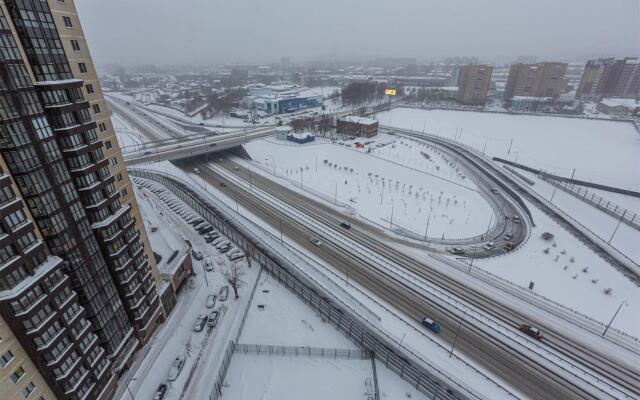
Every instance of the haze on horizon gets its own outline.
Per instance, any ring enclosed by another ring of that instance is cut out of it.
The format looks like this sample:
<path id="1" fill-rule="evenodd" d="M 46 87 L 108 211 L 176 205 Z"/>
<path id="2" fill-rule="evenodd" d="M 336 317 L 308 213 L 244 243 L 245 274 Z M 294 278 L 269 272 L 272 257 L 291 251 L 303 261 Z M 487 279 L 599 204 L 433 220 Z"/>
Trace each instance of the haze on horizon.
<path id="1" fill-rule="evenodd" d="M 636 56 L 640 53 L 640 0 L 465 0 L 322 0 L 318 1 L 282 0 L 268 2 L 257 0 L 77 0 L 77 6 L 94 59 L 100 64 L 119 63 L 124 65 L 147 64 L 183 64 L 268 63 L 288 57 L 295 61 L 330 60 L 364 60 L 379 57 L 414 57 L 420 61 L 432 61 L 455 56 L 474 56 L 483 61 L 510 61 L 519 56 L 536 56 L 540 59 L 573 61 L 596 57 L 613 56 L 617 57 Z"/>

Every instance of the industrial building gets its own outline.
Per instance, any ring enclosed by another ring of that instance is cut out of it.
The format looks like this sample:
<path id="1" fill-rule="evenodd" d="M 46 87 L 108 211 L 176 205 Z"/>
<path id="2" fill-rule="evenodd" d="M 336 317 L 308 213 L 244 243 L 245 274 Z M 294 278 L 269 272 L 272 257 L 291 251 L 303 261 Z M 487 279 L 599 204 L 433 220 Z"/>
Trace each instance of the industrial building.
<path id="1" fill-rule="evenodd" d="M 372 137 L 378 134 L 379 122 L 370 118 L 354 116 L 346 116 L 337 120 L 337 133 L 339 134 L 362 137 Z"/>
<path id="2" fill-rule="evenodd" d="M 268 114 L 280 114 L 293 112 L 308 108 L 321 106 L 323 102 L 323 95 L 318 90 L 302 87 L 295 85 L 286 84 L 284 85 L 255 85 L 249 88 L 249 97 L 245 99 L 245 103 L 249 103 L 249 107 L 254 107 L 258 110 Z"/>

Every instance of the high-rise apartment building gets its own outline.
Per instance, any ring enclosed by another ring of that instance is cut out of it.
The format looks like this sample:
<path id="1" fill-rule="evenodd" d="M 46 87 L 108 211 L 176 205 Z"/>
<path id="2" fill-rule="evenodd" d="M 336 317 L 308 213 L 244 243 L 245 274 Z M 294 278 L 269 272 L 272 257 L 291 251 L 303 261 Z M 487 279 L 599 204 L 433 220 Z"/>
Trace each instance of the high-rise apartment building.
<path id="1" fill-rule="evenodd" d="M 505 88 L 504 98 L 508 102 L 515 97 L 527 97 L 550 98 L 554 99 L 561 94 L 566 85 L 565 77 L 565 73 L 567 69 L 567 64 L 558 62 L 543 62 L 534 64 L 515 64 L 511 65 Z"/>
<path id="2" fill-rule="evenodd" d="M 458 86 L 457 101 L 463 104 L 477 105 L 481 105 L 486 102 L 490 84 L 493 67 L 489 65 L 474 64 L 460 67 L 458 71 Z"/>
<path id="3" fill-rule="evenodd" d="M 116 380 L 115 374 L 130 362 L 134 351 L 149 339 L 163 316 L 155 284 L 158 276 L 132 190 L 72 0 L 0 0 L 0 195 L 0 315 L 57 399 L 105 399 L 112 395 Z"/>
<path id="4" fill-rule="evenodd" d="M 579 86 L 576 93 L 576 97 L 586 99 L 597 99 L 605 97 L 613 97 L 636 98 L 640 97 L 640 61 L 635 58 L 627 58 L 619 60 L 613 58 L 588 60 L 583 72 Z"/>

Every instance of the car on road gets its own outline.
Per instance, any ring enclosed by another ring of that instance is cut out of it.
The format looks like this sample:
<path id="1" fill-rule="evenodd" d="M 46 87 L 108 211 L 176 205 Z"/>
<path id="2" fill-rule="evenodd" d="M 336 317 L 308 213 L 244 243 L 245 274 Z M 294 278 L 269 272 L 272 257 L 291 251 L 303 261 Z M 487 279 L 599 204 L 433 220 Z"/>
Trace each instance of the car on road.
<path id="1" fill-rule="evenodd" d="M 491 191 L 492 193 L 497 194 L 499 193 L 498 189 L 496 188 L 492 188 Z"/>
<path id="2" fill-rule="evenodd" d="M 496 244 L 492 241 L 488 243 L 486 243 L 483 247 L 487 250 L 491 250 L 496 247 Z"/>
<path id="3" fill-rule="evenodd" d="M 322 246 L 322 242 L 317 238 L 311 238 L 310 241 L 313 244 L 317 247 L 321 247 Z"/>
<path id="4" fill-rule="evenodd" d="M 228 285 L 222 286 L 219 292 L 219 296 L 218 297 L 220 301 L 226 301 L 228 298 L 229 289 Z"/>
<path id="5" fill-rule="evenodd" d="M 520 219 L 518 215 L 514 215 L 516 216 L 513 216 L 513 222 L 517 224 L 520 223 Z"/>
<path id="6" fill-rule="evenodd" d="M 543 334 L 539 329 L 534 327 L 527 324 L 521 324 L 518 328 L 519 330 L 532 337 L 538 340 L 542 340 L 543 338 Z"/>
<path id="7" fill-rule="evenodd" d="M 238 171 L 241 169 L 237 166 L 234 166 L 233 169 L 234 171 Z"/>
<path id="8" fill-rule="evenodd" d="M 173 362 L 169 371 L 167 379 L 169 381 L 175 381 L 179 375 L 184 365 L 186 359 L 184 355 L 181 355 L 175 358 Z"/>
<path id="9" fill-rule="evenodd" d="M 212 310 L 209 315 L 208 320 L 208 326 L 213 328 L 214 327 L 216 326 L 219 318 L 220 314 L 219 310 Z"/>
<path id="10" fill-rule="evenodd" d="M 216 303 L 217 296 L 215 294 L 211 294 L 207 296 L 206 307 L 209 308 L 214 308 Z"/>
<path id="11" fill-rule="evenodd" d="M 195 250 L 192 251 L 192 256 L 197 260 L 202 260 L 203 258 L 202 252 Z"/>
<path id="12" fill-rule="evenodd" d="M 225 182 L 220 182 L 220 186 L 223 187 L 227 187 L 227 183 Z"/>
<path id="13" fill-rule="evenodd" d="M 212 261 L 209 261 L 205 262 L 205 270 L 208 272 L 213 272 L 214 270 L 214 265 Z"/>
<path id="14" fill-rule="evenodd" d="M 511 240 L 513 238 L 513 234 L 509 233 L 505 235 L 504 234 L 504 239 L 509 240 Z"/>
<path id="15" fill-rule="evenodd" d="M 199 332 L 203 330 L 207 322 L 207 316 L 203 315 L 198 315 L 195 320 L 193 326 L 193 331 L 195 332 Z"/>
<path id="16" fill-rule="evenodd" d="M 440 333 L 441 329 L 440 325 L 436 322 L 430 318 L 424 318 L 422 322 L 422 325 L 426 327 L 432 331 L 437 334 Z"/>
<path id="17" fill-rule="evenodd" d="M 348 223 L 343 221 L 343 222 L 339 223 L 341 224 L 339 225 L 345 229 L 350 229 L 351 227 L 352 226 Z"/>
<path id="18" fill-rule="evenodd" d="M 199 172 L 201 171 L 197 168 L 194 168 L 194 172 L 197 174 L 201 173 Z"/>
<path id="19" fill-rule="evenodd" d="M 167 386 L 165 383 L 163 383 L 159 385 L 152 399 L 153 400 L 163 400 L 164 398 L 168 387 Z"/>
<path id="20" fill-rule="evenodd" d="M 458 255 L 459 254 L 464 254 L 465 251 L 464 250 L 462 247 L 452 247 L 454 248 L 450 248 L 449 251 L 450 253 Z"/>
<path id="21" fill-rule="evenodd" d="M 515 247 L 514 243 L 510 241 L 511 242 L 507 242 L 504 246 L 505 251 L 511 251 Z"/>

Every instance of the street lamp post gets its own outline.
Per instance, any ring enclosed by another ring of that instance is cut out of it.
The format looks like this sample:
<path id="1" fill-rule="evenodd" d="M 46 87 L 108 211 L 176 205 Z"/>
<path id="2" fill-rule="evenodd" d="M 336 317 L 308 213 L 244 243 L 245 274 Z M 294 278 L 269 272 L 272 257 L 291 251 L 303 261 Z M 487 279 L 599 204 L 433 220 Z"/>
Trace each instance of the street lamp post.
<path id="1" fill-rule="evenodd" d="M 126 385 L 126 387 L 127 391 L 132 399 L 133 400 L 135 400 L 135 398 L 132 393 L 129 387 L 129 385 L 131 382 L 136 380 L 136 378 L 132 377 L 133 378 L 129 379 Z"/>
<path id="2" fill-rule="evenodd" d="M 624 304 L 624 305 L 628 306 L 628 304 L 625 299 L 620 304 L 618 308 L 611 319 L 609 323 L 606 327 L 602 335 L 603 338 L 617 315 Z"/>

